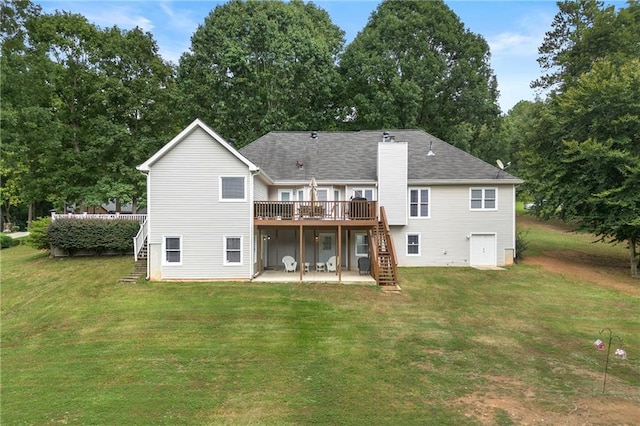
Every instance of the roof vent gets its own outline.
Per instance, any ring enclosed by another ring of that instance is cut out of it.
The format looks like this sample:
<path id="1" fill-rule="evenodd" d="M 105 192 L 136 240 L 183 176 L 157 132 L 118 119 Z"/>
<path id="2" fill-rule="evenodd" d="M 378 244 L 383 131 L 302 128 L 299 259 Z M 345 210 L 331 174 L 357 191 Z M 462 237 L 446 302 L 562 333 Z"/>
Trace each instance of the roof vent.
<path id="1" fill-rule="evenodd" d="M 303 170 L 304 168 L 304 164 L 302 160 L 298 160 L 296 164 L 296 165 L 299 170 Z"/>
<path id="2" fill-rule="evenodd" d="M 436 155 L 435 154 L 433 150 L 432 151 L 433 141 L 430 141 L 430 147 L 428 152 L 427 155 L 427 156 L 431 157 Z"/>
<path id="3" fill-rule="evenodd" d="M 382 137 L 382 142 L 387 142 L 389 137 L 389 133 L 388 131 L 384 131 Z"/>
<path id="4" fill-rule="evenodd" d="M 318 139 L 318 133 L 316 131 L 312 131 L 311 134 L 311 138 L 314 139 Z"/>

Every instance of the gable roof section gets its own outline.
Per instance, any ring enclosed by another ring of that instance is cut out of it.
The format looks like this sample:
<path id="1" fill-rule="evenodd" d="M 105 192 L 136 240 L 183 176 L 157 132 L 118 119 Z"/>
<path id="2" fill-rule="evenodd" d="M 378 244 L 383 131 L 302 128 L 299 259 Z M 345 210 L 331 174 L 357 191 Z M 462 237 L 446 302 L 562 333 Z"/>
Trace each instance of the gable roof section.
<path id="1" fill-rule="evenodd" d="M 225 148 L 248 167 L 250 171 L 259 171 L 260 169 L 252 162 L 243 155 L 214 131 L 200 120 L 196 119 L 188 126 L 160 149 L 155 154 L 142 164 L 136 167 L 139 171 L 149 171 L 151 166 L 155 163 L 182 141 L 197 128 L 201 128 L 203 130 L 217 142 Z"/>
<path id="2" fill-rule="evenodd" d="M 383 131 L 332 132 L 317 132 L 317 139 L 312 139 L 310 132 L 270 132 L 239 150 L 242 154 L 257 164 L 276 182 L 307 182 L 313 177 L 322 182 L 377 182 L 377 167 L 378 143 L 382 141 Z M 388 133 L 394 137 L 397 143 L 408 143 L 408 182 L 425 184 L 438 183 L 460 183 L 465 182 L 519 184 L 521 180 L 421 130 L 393 130 Z M 303 169 L 298 169 L 297 162 L 304 163 Z M 427 155 L 430 149 L 434 152 L 434 156 Z"/>

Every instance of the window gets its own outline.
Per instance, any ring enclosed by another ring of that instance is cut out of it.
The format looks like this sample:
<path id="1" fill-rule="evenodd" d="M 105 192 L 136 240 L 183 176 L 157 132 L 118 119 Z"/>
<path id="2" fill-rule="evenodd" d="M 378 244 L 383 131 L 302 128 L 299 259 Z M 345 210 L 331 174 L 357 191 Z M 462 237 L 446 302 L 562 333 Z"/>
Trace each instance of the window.
<path id="1" fill-rule="evenodd" d="M 177 236 L 175 237 L 173 236 L 169 237 L 169 236 L 164 238 L 164 264 L 181 264 L 182 257 L 181 254 L 181 237 Z"/>
<path id="2" fill-rule="evenodd" d="M 237 177 L 220 177 L 220 200 L 229 201 L 245 201 L 245 178 L 241 176 Z"/>
<path id="3" fill-rule="evenodd" d="M 279 190 L 279 200 L 284 202 L 288 202 L 293 200 L 293 191 L 289 190 Z"/>
<path id="4" fill-rule="evenodd" d="M 430 216 L 429 207 L 429 199 L 430 193 L 429 189 L 425 188 L 419 189 L 410 189 L 410 217 L 415 218 L 427 218 Z"/>
<path id="5" fill-rule="evenodd" d="M 369 243 L 368 242 L 368 235 L 363 233 L 356 234 L 355 247 L 355 256 L 360 257 L 368 256 Z"/>
<path id="6" fill-rule="evenodd" d="M 353 189 L 353 198 L 366 198 L 367 201 L 373 201 L 373 189 L 367 188 L 361 188 L 357 189 Z"/>
<path id="7" fill-rule="evenodd" d="M 419 256 L 420 254 L 420 234 L 407 234 L 407 256 Z"/>
<path id="8" fill-rule="evenodd" d="M 224 265 L 242 265 L 242 254 L 241 250 L 242 244 L 242 237 L 224 237 Z"/>
<path id="9" fill-rule="evenodd" d="M 470 188 L 470 208 L 473 210 L 497 210 L 497 190 L 494 188 Z"/>
<path id="10" fill-rule="evenodd" d="M 328 190 L 326 189 L 317 189 L 317 201 L 328 201 Z"/>

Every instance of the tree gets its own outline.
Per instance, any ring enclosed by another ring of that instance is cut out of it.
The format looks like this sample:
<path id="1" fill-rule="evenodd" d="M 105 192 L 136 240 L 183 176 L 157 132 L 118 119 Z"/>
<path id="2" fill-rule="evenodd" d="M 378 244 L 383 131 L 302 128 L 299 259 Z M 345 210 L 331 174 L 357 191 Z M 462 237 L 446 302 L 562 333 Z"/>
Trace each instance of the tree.
<path id="1" fill-rule="evenodd" d="M 233 1 L 215 8 L 196 31 L 191 40 L 191 50 L 182 56 L 178 70 L 181 104 L 186 122 L 198 117 L 214 127 L 224 136 L 235 138 L 240 146 L 272 130 L 303 130 L 334 127 L 338 113 L 339 77 L 335 63 L 344 42 L 342 31 L 330 21 L 328 14 L 311 3 L 305 4 L 299 0 L 284 2 Z"/>
<path id="2" fill-rule="evenodd" d="M 537 129 L 530 137 L 523 157 L 525 185 L 527 191 L 540 201 L 538 213 L 544 217 L 556 215 L 564 219 L 576 221 L 583 229 L 594 233 L 604 240 L 615 242 L 626 241 L 629 246 L 632 275 L 638 276 L 640 224 L 640 193 L 638 187 L 640 162 L 640 61 L 640 3 L 636 0 L 629 1 L 627 8 L 604 7 L 602 3 L 594 0 L 583 0 L 578 2 L 563 1 L 541 48 L 539 62 L 548 73 L 531 85 L 535 87 L 551 88 L 550 94 L 534 123 Z"/>
<path id="3" fill-rule="evenodd" d="M 122 30 L 116 27 L 103 30 L 89 23 L 83 16 L 59 11 L 52 15 L 40 14 L 36 7 L 31 14 L 29 2 L 15 2 L 6 6 L 7 16 L 16 16 L 2 28 L 7 36 L 3 38 L 2 109 L 3 151 L 2 164 L 4 204 L 48 200 L 58 205 L 75 204 L 79 206 L 98 205 L 114 200 L 119 204 L 143 199 L 145 191 L 144 178 L 134 168 L 155 152 L 170 135 L 175 133 L 171 111 L 173 94 L 174 68 L 160 58 L 157 46 L 150 33 L 144 33 L 140 29 Z"/>
<path id="4" fill-rule="evenodd" d="M 524 167 L 523 163 L 526 159 L 523 156 L 530 141 L 536 140 L 539 129 L 537 125 L 543 105 L 541 101 L 532 102 L 530 101 L 519 101 L 501 120 L 500 131 L 494 135 L 500 154 L 503 160 L 508 160 L 511 164 L 509 173 L 518 175 Z"/>
<path id="5" fill-rule="evenodd" d="M 566 220 L 576 220 L 582 229 L 596 234 L 600 239 L 615 242 L 627 242 L 630 252 L 631 274 L 638 277 L 640 234 L 640 133 L 640 60 L 634 59 L 619 67 L 606 60 L 596 63 L 588 74 L 584 75 L 562 94 L 554 96 L 548 106 L 548 117 L 553 117 L 553 125 L 546 125 L 548 138 L 546 144 L 538 144 L 532 147 L 538 153 L 528 170 L 538 172 L 538 178 L 531 176 L 536 183 L 535 193 L 546 202 L 541 207 L 541 213 L 546 217 L 555 214 Z"/>
<path id="6" fill-rule="evenodd" d="M 532 83 L 533 88 L 551 89 L 563 91 L 565 87 L 570 86 L 583 74 L 589 71 L 593 63 L 605 58 L 619 65 L 628 59 L 640 56 L 640 44 L 637 40 L 640 36 L 640 3 L 636 0 L 629 0 L 628 6 L 617 11 L 614 5 L 605 8 L 602 1 L 594 0 L 565 0 L 558 3 L 559 11 L 554 18 L 551 31 L 546 32 L 544 42 L 539 48 L 539 64 L 548 73 Z"/>
<path id="7" fill-rule="evenodd" d="M 441 1 L 383 1 L 362 30 L 341 56 L 340 67 L 346 83 L 347 112 L 351 120 L 350 127 L 355 129 L 372 128 L 421 128 L 466 150 L 477 153 L 482 150 L 479 140 L 483 134 L 488 138 L 497 122 L 498 114 L 496 79 L 489 65 L 489 46 L 483 38 L 466 30 L 456 15 Z"/>
<path id="8" fill-rule="evenodd" d="M 102 77 L 103 108 L 99 113 L 102 118 L 97 141 L 104 148 L 101 173 L 98 180 L 84 192 L 87 205 L 99 205 L 115 199 L 117 211 L 122 203 L 132 203 L 134 211 L 146 192 L 146 179 L 134 168 L 155 153 L 169 137 L 177 132 L 172 105 L 174 86 L 174 68 L 160 57 L 157 45 L 151 34 L 138 28 L 127 30 L 114 27 L 102 31 L 96 64 Z"/>
<path id="9" fill-rule="evenodd" d="M 52 62 L 45 52 L 34 47 L 29 32 L 29 27 L 41 14 L 40 8 L 25 0 L 2 1 L 1 9 L 2 17 L 0 26 L 2 35 L 1 52 L 0 92 L 2 100 L 0 104 L 0 127 L 2 134 L 2 155 L 0 159 L 0 166 L 3 220 L 7 222 L 11 222 L 10 212 L 22 206 L 28 206 L 27 222 L 33 218 L 33 204 L 47 199 L 52 192 L 55 184 L 52 178 L 52 173 L 56 165 L 59 142 L 59 129 L 56 122 L 54 108 L 54 90 L 48 77 L 51 72 Z"/>

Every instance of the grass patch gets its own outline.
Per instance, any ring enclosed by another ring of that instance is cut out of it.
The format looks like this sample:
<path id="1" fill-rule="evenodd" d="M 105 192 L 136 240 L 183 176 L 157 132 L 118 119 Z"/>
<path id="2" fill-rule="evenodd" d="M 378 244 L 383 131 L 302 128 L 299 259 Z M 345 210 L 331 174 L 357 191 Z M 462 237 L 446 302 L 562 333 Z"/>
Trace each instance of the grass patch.
<path id="1" fill-rule="evenodd" d="M 606 398 L 639 407 L 640 300 L 612 289 L 570 280 L 529 265 L 517 265 L 505 271 L 479 271 L 468 268 L 401 268 L 402 294 L 388 294 L 375 287 L 316 284 L 192 283 L 163 283 L 115 284 L 133 268 L 130 257 L 51 259 L 25 245 L 2 250 L 2 424 L 421 424 L 496 424 L 517 424 L 527 420 L 527 413 L 570 415 L 580 398 L 600 396 L 604 357 L 590 345 L 604 326 L 623 337 L 629 360 L 611 360 Z M 510 407 L 500 406 L 486 416 L 476 410 L 494 400 L 511 401 Z"/>

